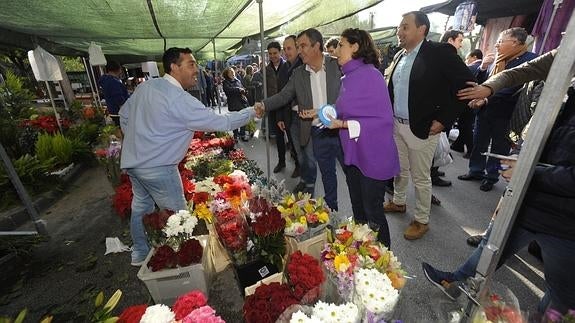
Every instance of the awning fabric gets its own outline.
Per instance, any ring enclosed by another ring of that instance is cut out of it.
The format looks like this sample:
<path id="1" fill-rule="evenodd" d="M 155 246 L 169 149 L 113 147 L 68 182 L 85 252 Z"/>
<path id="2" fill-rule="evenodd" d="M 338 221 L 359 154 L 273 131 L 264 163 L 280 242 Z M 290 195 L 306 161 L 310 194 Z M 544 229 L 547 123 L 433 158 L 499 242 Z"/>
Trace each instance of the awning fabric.
<path id="1" fill-rule="evenodd" d="M 200 57 L 213 58 L 213 40 L 219 58 L 229 55 L 231 50 L 238 48 L 243 38 L 259 34 L 259 4 L 253 0 L 86 0 L 79 1 L 59 0 L 20 0 L 16 1 L 3 1 L 0 5 L 0 47 L 18 47 L 31 49 L 38 45 L 59 54 L 86 52 L 91 41 L 101 46 L 105 55 L 130 55 L 158 59 L 164 51 L 164 40 L 166 47 L 189 47 Z M 293 33 L 311 27 L 320 26 L 353 14 L 378 3 L 383 0 L 263 0 L 264 28 L 268 34 Z"/>
<path id="2" fill-rule="evenodd" d="M 481 24 L 485 23 L 487 19 L 494 18 L 514 16 L 537 13 L 541 7 L 544 0 L 476 0 L 478 7 L 478 13 L 477 22 Z M 452 16 L 453 15 L 458 5 L 466 0 L 449 0 L 444 2 L 428 6 L 421 8 L 421 11 L 428 13 L 437 12 Z"/>

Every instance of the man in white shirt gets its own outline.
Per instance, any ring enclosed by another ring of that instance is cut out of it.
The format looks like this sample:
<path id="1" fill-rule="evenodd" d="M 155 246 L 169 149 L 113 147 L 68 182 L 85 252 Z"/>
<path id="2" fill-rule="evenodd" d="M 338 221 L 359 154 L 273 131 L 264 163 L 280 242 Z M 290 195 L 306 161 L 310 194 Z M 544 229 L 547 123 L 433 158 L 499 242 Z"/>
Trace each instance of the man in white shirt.
<path id="1" fill-rule="evenodd" d="M 195 131 L 227 131 L 244 125 L 256 115 L 261 116 L 264 112 L 250 109 L 219 115 L 203 105 L 200 101 L 185 91 L 197 84 L 198 65 L 189 48 L 170 48 L 163 54 L 163 63 L 166 74 L 161 78 L 153 79 L 141 84 L 121 108 L 119 113 L 121 127 L 124 134 L 121 159 L 121 168 L 126 170 L 131 179 L 133 194 L 130 228 L 133 242 L 132 265 L 137 266 L 142 264 L 150 249 L 142 221 L 143 216 L 154 211 L 156 205 L 161 209 L 169 209 L 175 211 L 187 209 L 182 186 L 178 165 L 185 155 Z"/>

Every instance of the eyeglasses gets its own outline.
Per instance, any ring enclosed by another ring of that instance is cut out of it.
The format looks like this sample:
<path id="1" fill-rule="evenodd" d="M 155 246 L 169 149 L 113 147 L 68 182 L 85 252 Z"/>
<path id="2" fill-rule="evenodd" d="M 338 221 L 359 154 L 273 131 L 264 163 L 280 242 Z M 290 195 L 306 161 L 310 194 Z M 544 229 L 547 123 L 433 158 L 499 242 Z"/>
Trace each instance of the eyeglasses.
<path id="1" fill-rule="evenodd" d="M 498 40 L 497 40 L 496 44 L 501 44 L 505 42 L 511 41 L 515 42 L 517 40 L 510 39 L 506 39 L 504 40 L 500 39 Z"/>

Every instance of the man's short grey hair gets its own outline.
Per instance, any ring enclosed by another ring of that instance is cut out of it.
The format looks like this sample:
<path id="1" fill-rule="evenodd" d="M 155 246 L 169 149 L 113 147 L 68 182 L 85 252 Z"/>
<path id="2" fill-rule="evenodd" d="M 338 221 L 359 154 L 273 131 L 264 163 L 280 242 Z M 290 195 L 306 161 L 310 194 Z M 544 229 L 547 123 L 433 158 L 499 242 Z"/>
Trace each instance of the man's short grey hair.
<path id="1" fill-rule="evenodd" d="M 316 42 L 317 44 L 319 41 L 319 49 L 322 53 L 324 51 L 323 40 L 323 36 L 317 29 L 311 28 L 305 30 L 298 34 L 297 38 L 299 38 L 304 35 L 306 35 L 310 40 L 311 45 L 314 46 Z"/>
<path id="2" fill-rule="evenodd" d="M 522 44 L 526 43 L 528 35 L 527 31 L 523 28 L 519 27 L 513 27 L 502 32 L 501 35 L 506 35 L 509 37 L 517 39 L 517 41 L 521 43 Z"/>

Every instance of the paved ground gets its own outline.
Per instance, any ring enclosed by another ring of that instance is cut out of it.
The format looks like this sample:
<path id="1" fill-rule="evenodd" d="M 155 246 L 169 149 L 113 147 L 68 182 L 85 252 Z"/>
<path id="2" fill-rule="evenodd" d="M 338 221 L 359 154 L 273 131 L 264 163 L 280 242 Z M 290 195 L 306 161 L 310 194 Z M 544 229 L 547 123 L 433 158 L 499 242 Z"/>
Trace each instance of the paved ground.
<path id="1" fill-rule="evenodd" d="M 127 223 L 120 220 L 113 212 L 110 201 L 112 190 L 102 170 L 95 168 L 85 172 L 69 190 L 68 194 L 42 215 L 48 222 L 51 240 L 40 245 L 13 285 L 0 287 L 0 315 L 15 315 L 21 309 L 27 307 L 30 311 L 30 322 L 36 322 L 45 313 L 56 314 L 55 322 L 84 322 L 91 313 L 92 300 L 98 291 L 104 290 L 108 296 L 117 288 L 123 289 L 124 295 L 119 305 L 119 309 L 129 305 L 152 302 L 145 287 L 136 277 L 137 269 L 129 265 L 129 253 L 105 255 L 105 238 L 116 236 L 129 244 Z M 416 241 L 405 241 L 401 234 L 411 220 L 413 192 L 409 195 L 407 215 L 388 215 L 392 237 L 392 247 L 411 277 L 402 293 L 395 315 L 406 322 L 448 322 L 449 312 L 456 310 L 465 304 L 463 297 L 453 303 L 425 280 L 419 267 L 422 260 L 444 269 L 453 269 L 466 258 L 473 249 L 464 243 L 468 236 L 482 231 L 487 224 L 497 201 L 503 191 L 504 183 L 498 183 L 493 191 L 487 193 L 480 191 L 476 182 L 471 183 L 458 181 L 456 176 L 466 171 L 467 161 L 455 152 L 455 163 L 443 169 L 455 185 L 447 188 L 434 188 L 434 194 L 442 200 L 442 206 L 432 208 L 430 231 L 423 239 Z M 541 267 L 537 260 L 523 251 L 495 274 L 495 280 L 509 287 L 517 297 L 523 310 L 533 311 L 542 294 L 543 282 Z M 214 280 L 210 293 L 210 302 L 228 322 L 240 322 L 242 301 L 231 271 L 225 271 Z M 258 161 L 262 169 L 266 169 L 265 140 L 253 138 L 249 143 L 239 143 L 249 157 Z M 351 214 L 351 208 L 343 175 L 338 169 L 340 210 Z M 289 177 L 294 166 L 289 160 L 287 168 L 278 174 L 278 178 L 286 178 L 286 185 L 291 188 L 295 185 L 295 181 Z M 272 169 L 277 159 L 275 146 L 270 146 Z M 320 194 L 323 190 L 319 179 L 316 193 Z"/>

